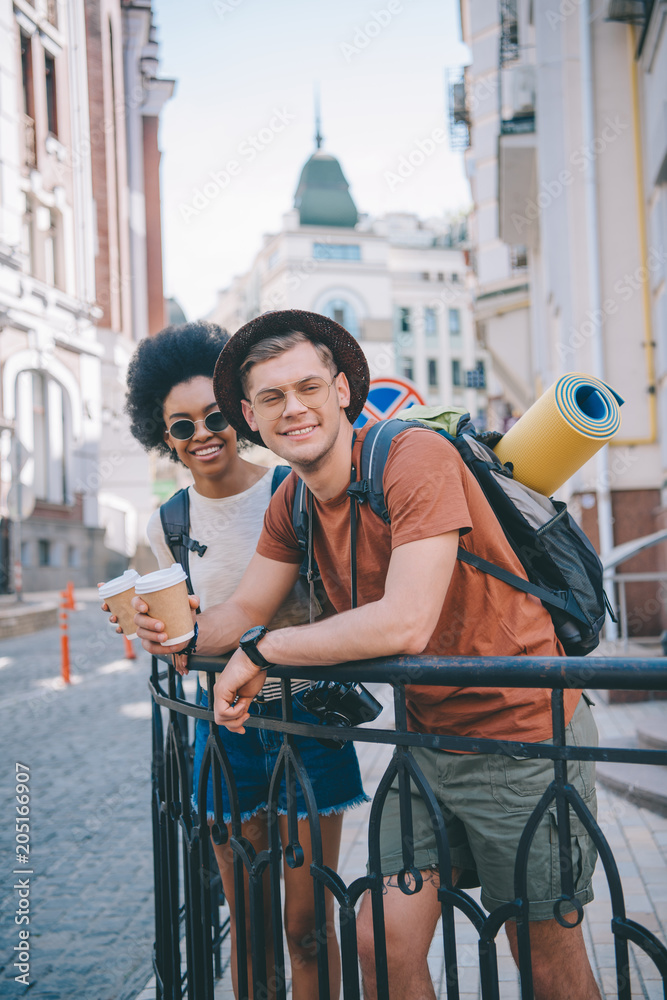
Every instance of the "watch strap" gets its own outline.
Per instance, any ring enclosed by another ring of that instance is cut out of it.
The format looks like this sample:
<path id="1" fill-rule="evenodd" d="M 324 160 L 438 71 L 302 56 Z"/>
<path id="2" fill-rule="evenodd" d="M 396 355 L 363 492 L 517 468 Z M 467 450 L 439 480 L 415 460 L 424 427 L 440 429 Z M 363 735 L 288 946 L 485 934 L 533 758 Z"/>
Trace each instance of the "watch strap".
<path id="1" fill-rule="evenodd" d="M 196 620 L 194 623 L 194 633 L 189 642 L 187 646 L 181 651 L 183 654 L 190 655 L 194 654 L 196 651 L 199 629 L 198 623 Z"/>

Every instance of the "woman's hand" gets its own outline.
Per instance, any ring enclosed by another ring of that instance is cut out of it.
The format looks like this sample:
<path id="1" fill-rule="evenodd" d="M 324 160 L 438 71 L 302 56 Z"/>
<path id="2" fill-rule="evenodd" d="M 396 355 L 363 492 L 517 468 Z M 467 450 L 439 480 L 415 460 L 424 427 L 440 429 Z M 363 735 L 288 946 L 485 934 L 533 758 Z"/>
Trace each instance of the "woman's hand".
<path id="1" fill-rule="evenodd" d="M 188 660 L 188 656 L 184 654 L 174 653 L 172 656 L 172 660 L 174 668 L 181 676 L 185 676 L 189 673 Z"/>
<path id="2" fill-rule="evenodd" d="M 116 615 L 110 615 L 109 622 L 117 625 L 115 632 L 122 634 L 122 629 L 117 623 L 118 620 Z M 104 612 L 109 612 L 109 607 L 105 601 L 101 606 L 101 610 Z M 102 583 L 97 583 L 98 589 L 104 584 Z"/>

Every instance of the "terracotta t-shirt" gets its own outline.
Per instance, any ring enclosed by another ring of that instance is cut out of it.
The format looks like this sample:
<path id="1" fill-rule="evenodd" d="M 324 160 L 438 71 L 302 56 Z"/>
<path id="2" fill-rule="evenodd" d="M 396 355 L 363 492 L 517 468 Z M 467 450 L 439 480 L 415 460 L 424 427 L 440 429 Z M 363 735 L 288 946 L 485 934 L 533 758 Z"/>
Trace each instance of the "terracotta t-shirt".
<path id="1" fill-rule="evenodd" d="M 357 532 L 357 602 L 359 606 L 381 600 L 392 548 L 459 529 L 461 546 L 525 579 L 525 574 L 474 477 L 466 467 L 455 448 L 443 437 L 426 429 L 410 428 L 392 441 L 384 473 L 385 498 L 392 522 L 388 526 L 366 504 L 358 505 Z M 439 656 L 555 656 L 564 654 L 548 613 L 539 600 L 457 559 L 440 617 L 424 653 Z M 416 731 L 528 741 L 544 740 L 552 736 L 550 690 L 536 689 L 416 686 L 406 686 L 409 726 Z M 329 598 L 338 612 L 350 609 L 350 500 L 345 491 L 324 503 L 313 498 L 314 528 L 314 552 Z M 293 473 L 271 499 L 257 549 L 262 556 L 282 562 L 299 563 L 303 560 L 292 525 L 292 508 L 297 478 Z M 573 714 L 581 692 L 564 691 L 566 724 Z M 361 445 L 370 421 L 358 435 L 353 451 L 353 464 L 358 470 Z"/>

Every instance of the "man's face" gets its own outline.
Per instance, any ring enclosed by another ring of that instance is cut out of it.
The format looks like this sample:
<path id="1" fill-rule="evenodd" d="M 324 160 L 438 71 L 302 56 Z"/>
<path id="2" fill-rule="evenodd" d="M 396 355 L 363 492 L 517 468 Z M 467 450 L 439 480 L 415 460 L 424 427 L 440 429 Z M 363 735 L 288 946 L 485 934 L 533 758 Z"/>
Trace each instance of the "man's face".
<path id="1" fill-rule="evenodd" d="M 325 462 L 337 441 L 342 420 L 347 420 L 343 410 L 350 402 L 349 384 L 345 375 L 340 372 L 335 378 L 319 357 L 312 343 L 302 343 L 267 361 L 256 364 L 248 375 L 248 400 L 242 400 L 243 414 L 252 430 L 258 431 L 266 446 L 298 468 L 307 471 L 315 471 Z M 310 407 L 299 399 L 293 390 L 297 383 L 311 376 L 318 376 L 331 384 L 326 402 L 318 407 Z M 259 392 L 279 385 L 286 394 L 285 411 L 277 419 L 267 419 L 255 410 L 252 405 Z"/>

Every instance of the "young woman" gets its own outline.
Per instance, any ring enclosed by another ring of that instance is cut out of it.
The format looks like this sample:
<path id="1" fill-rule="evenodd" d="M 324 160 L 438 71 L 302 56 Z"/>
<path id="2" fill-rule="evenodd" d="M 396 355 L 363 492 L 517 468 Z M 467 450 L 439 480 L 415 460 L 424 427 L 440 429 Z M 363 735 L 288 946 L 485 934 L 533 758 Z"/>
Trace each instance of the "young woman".
<path id="1" fill-rule="evenodd" d="M 193 589 L 203 609 L 228 599 L 234 592 L 254 552 L 272 490 L 272 471 L 246 461 L 238 451 L 236 434 L 219 412 L 211 383 L 215 363 L 229 336 L 213 324 L 197 322 L 167 329 L 141 342 L 129 365 L 126 409 L 132 420 L 132 433 L 146 449 L 166 454 L 187 467 L 194 481 L 189 488 L 190 536 L 208 548 L 202 557 L 190 552 L 189 565 Z M 313 787 L 320 817 L 325 865 L 337 867 L 344 810 L 365 801 L 355 749 L 349 742 L 340 751 L 326 749 L 313 739 L 295 739 Z M 312 878 L 310 832 L 301 791 L 297 788 L 300 843 L 305 853 L 305 863 L 296 870 L 284 865 L 285 929 L 292 967 L 292 994 L 295 1000 L 308 1000 L 317 995 L 317 945 Z M 257 852 L 268 847 L 266 807 L 270 777 L 281 746 L 280 734 L 250 727 L 242 737 L 222 727 L 218 730 L 233 769 L 240 805 L 243 833 Z M 231 847 L 213 844 L 231 914 L 232 972 L 234 991 L 238 999 L 235 902 Z M 332 998 L 338 997 L 340 985 L 340 957 L 333 927 L 333 901 L 327 893 L 327 937 Z M 148 540 L 161 568 L 173 563 L 157 509 L 148 523 Z M 281 717 L 280 682 L 268 680 L 263 692 L 264 702 L 250 706 L 254 715 Z M 196 730 L 194 776 L 196 802 L 199 769 L 208 735 L 208 724 L 198 720 Z M 308 608 L 303 602 L 301 607 L 283 607 L 273 625 L 308 621 Z M 294 720 L 314 721 L 301 705 L 299 690 L 308 684 L 293 684 Z M 281 839 L 288 843 L 284 788 L 279 803 Z M 267 968 L 270 985 L 273 960 L 270 927 L 267 931 Z M 230 822 L 229 800 L 222 780 L 224 820 Z M 207 792 L 209 821 L 213 814 L 213 790 L 211 776 Z M 176 657 L 179 672 L 187 672 L 186 657 Z M 268 887 L 264 913 L 269 914 Z M 247 972 L 251 983 L 251 962 Z"/>

